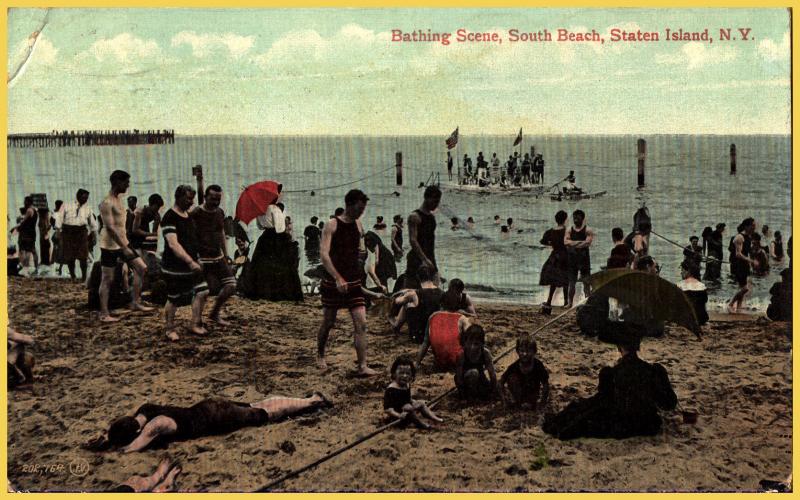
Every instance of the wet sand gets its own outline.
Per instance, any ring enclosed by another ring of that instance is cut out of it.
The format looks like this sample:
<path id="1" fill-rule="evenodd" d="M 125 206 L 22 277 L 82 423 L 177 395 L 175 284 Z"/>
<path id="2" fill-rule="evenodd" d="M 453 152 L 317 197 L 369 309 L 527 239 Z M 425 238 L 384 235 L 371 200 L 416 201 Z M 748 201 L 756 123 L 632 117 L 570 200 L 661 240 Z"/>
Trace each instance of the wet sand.
<path id="1" fill-rule="evenodd" d="M 8 476 L 13 488 L 32 491 L 103 491 L 136 474 L 149 474 L 166 454 L 182 462 L 179 488 L 188 491 L 251 491 L 370 432 L 382 423 L 382 394 L 389 381 L 388 369 L 396 355 L 416 352 L 417 345 L 390 332 L 383 317 L 369 314 L 369 365 L 385 374 L 366 380 L 349 376 L 355 361 L 349 315 L 341 311 L 329 345 L 329 372 L 322 376 L 315 367 L 316 332 L 322 316 L 318 297 L 309 297 L 303 304 L 256 302 L 234 297 L 227 308 L 234 326 L 199 337 L 186 334 L 174 344 L 164 338 L 161 312 L 126 315 L 120 323 L 100 326 L 92 321 L 83 286 L 60 280 L 40 280 L 9 278 L 9 320 L 20 332 L 33 335 L 36 342 L 31 351 L 37 357 L 33 390 L 11 392 L 8 401 Z M 683 408 L 700 413 L 696 425 L 684 424 L 679 412 L 665 412 L 663 432 L 658 436 L 615 440 L 583 439 L 563 443 L 541 432 L 541 414 L 507 411 L 500 402 L 465 405 L 448 395 L 436 409 L 445 420 L 436 430 L 392 429 L 277 488 L 289 491 L 755 491 L 761 479 L 785 480 L 791 470 L 791 346 L 785 334 L 789 324 L 739 320 L 706 325 L 703 343 L 686 330 L 671 326 L 663 339 L 643 341 L 641 358 L 664 364 Z M 335 408 L 235 433 L 170 444 L 168 448 L 125 455 L 118 452 L 94 454 L 78 446 L 106 431 L 111 419 L 130 413 L 146 402 L 189 406 L 211 395 L 252 402 L 276 394 L 301 396 L 313 389 L 325 391 L 335 401 Z M 616 360 L 616 348 L 579 335 L 573 316 L 537 334 L 540 356 L 552 375 L 550 411 L 558 410 L 574 398 L 594 394 L 599 368 Z M 548 320 L 523 305 L 477 304 L 478 313 L 487 330 L 488 346 L 495 357 L 513 345 L 517 333 L 534 329 Z M 431 399 L 453 387 L 452 375 L 434 372 L 430 353 L 412 388 L 415 399 Z M 498 374 L 515 359 L 514 353 L 498 363 Z M 188 325 L 189 308 L 181 308 L 177 318 Z"/>

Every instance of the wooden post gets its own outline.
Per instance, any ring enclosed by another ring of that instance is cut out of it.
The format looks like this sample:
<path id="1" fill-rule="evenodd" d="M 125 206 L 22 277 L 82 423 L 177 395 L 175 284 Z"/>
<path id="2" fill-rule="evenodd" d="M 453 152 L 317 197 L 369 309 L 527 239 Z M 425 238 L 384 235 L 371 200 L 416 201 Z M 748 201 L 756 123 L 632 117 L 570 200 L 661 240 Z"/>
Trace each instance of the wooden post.
<path id="1" fill-rule="evenodd" d="M 531 146 L 530 151 L 530 157 L 533 158 L 535 157 L 535 147 L 533 146 Z"/>
<path id="2" fill-rule="evenodd" d="M 396 184 L 401 187 L 403 183 L 402 160 L 402 152 L 396 152 Z"/>
<path id="3" fill-rule="evenodd" d="M 642 188 L 645 184 L 645 169 L 646 147 L 646 141 L 640 138 L 637 142 L 638 154 L 638 165 L 637 186 Z"/>
<path id="4" fill-rule="evenodd" d="M 735 144 L 731 144 L 730 147 L 730 175 L 736 175 L 736 148 Z"/>

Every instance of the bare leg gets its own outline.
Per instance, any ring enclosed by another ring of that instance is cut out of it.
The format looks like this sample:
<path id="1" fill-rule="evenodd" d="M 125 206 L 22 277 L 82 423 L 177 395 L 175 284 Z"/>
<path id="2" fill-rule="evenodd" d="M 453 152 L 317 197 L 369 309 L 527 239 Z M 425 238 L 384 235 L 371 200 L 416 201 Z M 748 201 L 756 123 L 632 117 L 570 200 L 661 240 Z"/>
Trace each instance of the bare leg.
<path id="1" fill-rule="evenodd" d="M 111 285 L 112 285 L 114 280 L 115 268 L 111 267 L 103 267 L 101 269 L 102 274 L 99 289 L 100 304 L 101 310 L 100 317 L 102 322 L 115 322 L 120 320 L 118 318 L 111 316 L 108 309 L 108 305 Z"/>
<path id="2" fill-rule="evenodd" d="M 397 315 L 394 319 L 390 318 L 389 322 L 393 329 L 396 334 L 399 334 L 402 327 L 406 320 L 406 306 L 402 306 Z"/>
<path id="3" fill-rule="evenodd" d="M 378 374 L 378 372 L 369 368 L 366 361 L 367 341 L 366 309 L 363 307 L 358 307 L 350 311 L 354 326 L 354 342 L 357 355 L 358 365 L 358 371 L 359 375 L 368 376 L 373 376 Z"/>
<path id="4" fill-rule="evenodd" d="M 317 364 L 320 370 L 327 370 L 327 365 L 325 361 L 325 351 L 329 333 L 335 323 L 337 311 L 336 309 L 328 308 L 323 307 L 323 321 L 320 327 L 317 338 L 318 353 L 317 354 Z"/>
<path id="5" fill-rule="evenodd" d="M 172 462 L 168 458 L 164 458 L 159 464 L 153 474 L 149 476 L 133 476 L 122 484 L 129 486 L 134 489 L 135 492 L 150 492 L 161 482 L 166 478 L 172 466 Z"/>
<path id="6" fill-rule="evenodd" d="M 556 288 L 554 285 L 550 285 L 550 287 L 547 300 L 545 304 L 547 307 L 551 306 L 552 301 Z"/>
<path id="7" fill-rule="evenodd" d="M 236 289 L 235 284 L 227 284 L 222 289 L 215 300 L 213 308 L 210 314 L 210 319 L 222 326 L 227 326 L 231 323 L 222 319 L 220 315 L 222 308 L 228 299 L 235 293 Z"/>
<path id="8" fill-rule="evenodd" d="M 170 340 L 175 341 L 179 340 L 179 337 L 177 333 L 174 324 L 175 313 L 178 307 L 168 300 L 166 304 L 164 309 L 165 315 L 165 327 L 166 335 Z"/>
<path id="9" fill-rule="evenodd" d="M 283 397 L 279 396 L 271 397 L 259 402 L 250 404 L 253 407 L 265 410 L 269 415 L 270 420 L 278 420 L 304 411 L 313 408 L 321 406 L 326 402 L 320 394 L 315 394 L 307 398 L 299 398 Z"/>
<path id="10" fill-rule="evenodd" d="M 206 290 L 196 294 L 192 302 L 192 323 L 191 332 L 202 336 L 208 332 L 202 325 L 202 312 L 209 292 Z"/>
<path id="11" fill-rule="evenodd" d="M 568 287 L 568 296 L 566 304 L 566 307 L 570 308 L 572 306 L 576 289 L 576 282 L 570 280 Z"/>
<path id="12" fill-rule="evenodd" d="M 143 283 L 143 279 L 146 272 L 147 268 L 144 262 L 140 257 L 130 262 L 134 272 L 133 281 L 133 292 L 131 305 L 131 309 L 144 312 L 148 312 L 154 309 L 151 307 L 143 306 L 141 303 L 141 294 Z"/>
<path id="13" fill-rule="evenodd" d="M 162 493 L 175 491 L 175 484 L 174 486 L 175 479 L 182 471 L 181 465 L 175 465 L 169 472 L 164 480 L 156 487 L 152 491 L 155 493 Z"/>
<path id="14" fill-rule="evenodd" d="M 82 275 L 81 279 L 85 281 L 86 280 L 88 279 L 87 269 L 88 267 L 87 260 L 79 260 L 80 270 L 81 268 Z M 75 278 L 74 267 L 74 260 L 70 268 L 71 275 L 73 279 Z"/>
<path id="15" fill-rule="evenodd" d="M 424 402 L 420 402 L 419 407 L 419 411 L 426 417 L 437 422 L 443 422 L 443 419 L 439 417 L 430 410 Z"/>

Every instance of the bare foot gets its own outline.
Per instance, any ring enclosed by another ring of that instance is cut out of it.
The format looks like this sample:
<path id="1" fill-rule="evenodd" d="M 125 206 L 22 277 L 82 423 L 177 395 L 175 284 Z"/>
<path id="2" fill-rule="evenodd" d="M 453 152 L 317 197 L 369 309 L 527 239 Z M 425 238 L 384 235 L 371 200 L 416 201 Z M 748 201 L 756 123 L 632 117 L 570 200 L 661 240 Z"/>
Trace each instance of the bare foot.
<path id="1" fill-rule="evenodd" d="M 368 377 L 377 375 L 381 372 L 376 371 L 372 369 L 367 366 L 363 366 L 359 368 L 358 372 L 358 376 L 363 377 Z"/>
<path id="2" fill-rule="evenodd" d="M 116 317 L 114 317 L 110 315 L 104 315 L 100 316 L 100 322 L 111 323 L 120 321 L 120 319 Z"/>
<path id="3" fill-rule="evenodd" d="M 437 416 L 433 416 L 433 415 L 429 418 L 434 421 L 440 423 L 444 422 L 445 421 L 441 418 Z"/>
<path id="4" fill-rule="evenodd" d="M 224 319 L 223 319 L 219 316 L 215 316 L 208 319 L 218 325 L 224 327 L 229 326 L 232 324 L 230 322 Z"/>
<path id="5" fill-rule="evenodd" d="M 189 331 L 194 334 L 199 335 L 205 335 L 209 332 L 203 327 L 201 326 L 192 326 Z"/>
<path id="6" fill-rule="evenodd" d="M 324 358 L 317 358 L 317 367 L 318 367 L 320 371 L 327 371 L 328 367 L 328 366 Z"/>
<path id="7" fill-rule="evenodd" d="M 153 311 L 154 307 L 145 306 L 139 303 L 132 303 L 129 310 L 133 311 L 144 312 L 148 312 Z"/>
<path id="8" fill-rule="evenodd" d="M 179 341 L 180 339 L 179 335 L 178 334 L 175 330 L 168 330 L 166 334 L 167 338 L 172 341 Z"/>
<path id="9" fill-rule="evenodd" d="M 175 465 L 169 472 L 166 477 L 152 492 L 158 493 L 169 492 L 174 491 L 175 487 L 174 483 L 176 478 L 182 471 L 181 465 Z"/>
<path id="10" fill-rule="evenodd" d="M 727 312 L 730 314 L 735 314 L 737 313 L 737 309 L 735 305 L 733 304 L 728 304 L 727 307 Z"/>

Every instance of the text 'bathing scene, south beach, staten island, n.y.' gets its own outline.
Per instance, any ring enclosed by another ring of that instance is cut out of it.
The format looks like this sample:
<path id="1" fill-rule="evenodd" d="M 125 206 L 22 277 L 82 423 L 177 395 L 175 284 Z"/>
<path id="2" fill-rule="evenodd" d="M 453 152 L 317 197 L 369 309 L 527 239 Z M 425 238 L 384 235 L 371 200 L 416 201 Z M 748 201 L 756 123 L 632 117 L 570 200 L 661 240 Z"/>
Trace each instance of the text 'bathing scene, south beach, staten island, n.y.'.
<path id="1" fill-rule="evenodd" d="M 744 492 L 792 490 L 792 409 L 791 12 L 785 9 L 15 9 L 8 12 L 7 260 L 8 288 L 8 489 L 29 492 L 623 492 Z"/>

